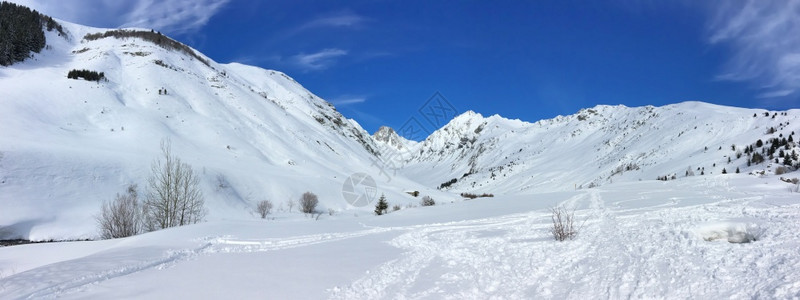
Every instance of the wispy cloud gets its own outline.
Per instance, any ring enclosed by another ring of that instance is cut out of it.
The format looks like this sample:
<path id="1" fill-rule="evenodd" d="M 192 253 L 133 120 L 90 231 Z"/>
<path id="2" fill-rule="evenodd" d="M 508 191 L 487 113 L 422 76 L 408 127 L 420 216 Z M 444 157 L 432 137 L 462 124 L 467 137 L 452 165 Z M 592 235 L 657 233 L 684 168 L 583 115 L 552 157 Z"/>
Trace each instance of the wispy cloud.
<path id="1" fill-rule="evenodd" d="M 292 60 L 297 66 L 301 67 L 305 71 L 316 71 L 323 70 L 334 64 L 337 58 L 348 54 L 348 51 L 336 48 L 328 48 L 315 53 L 305 54 L 307 53 L 301 53 L 293 56 Z"/>
<path id="2" fill-rule="evenodd" d="M 791 95 L 794 93 L 794 90 L 789 89 L 785 89 L 783 90 L 776 90 L 763 93 L 759 95 L 758 94 L 758 98 L 762 98 L 763 99 L 768 98 L 772 98 L 783 97 Z"/>
<path id="3" fill-rule="evenodd" d="M 298 28 L 305 29 L 324 27 L 355 27 L 361 24 L 366 21 L 366 18 L 349 11 L 345 11 L 339 12 L 329 15 L 319 17 L 306 23 Z"/>
<path id="4" fill-rule="evenodd" d="M 198 30 L 207 24 L 210 18 L 216 14 L 219 10 L 227 4 L 230 0 L 194 0 L 168 1 L 143 0 L 138 1 L 133 11 L 126 15 L 125 22 L 121 27 L 138 27 L 157 28 L 166 32 L 170 32 L 176 34 L 181 34 Z"/>
<path id="5" fill-rule="evenodd" d="M 731 46 L 732 56 L 717 79 L 733 81 L 749 81 L 755 83 L 762 92 L 759 98 L 770 98 L 797 95 L 796 91 L 800 90 L 800 0 L 778 0 L 772 1 L 748 0 L 746 1 L 728 1 L 714 2 L 713 17 L 709 25 L 709 43 L 714 44 L 725 44 Z"/>
<path id="6" fill-rule="evenodd" d="M 330 100 L 331 104 L 332 104 L 336 106 L 345 106 L 362 103 L 366 102 L 366 97 L 360 96 L 345 96 L 337 98 Z"/>
<path id="7" fill-rule="evenodd" d="M 76 23 L 101 27 L 137 27 L 152 28 L 170 34 L 181 34 L 194 32 L 206 25 L 210 18 L 219 12 L 230 0 L 172 0 L 168 1 L 146 0 L 127 1 L 105 0 L 82 0 L 60 1 L 38 0 L 11 0 L 13 2 L 33 8 L 54 17 Z"/>
<path id="8" fill-rule="evenodd" d="M 286 39 L 305 33 L 311 32 L 322 29 L 341 28 L 350 28 L 348 29 L 358 28 L 369 19 L 349 11 L 341 11 L 320 16 L 305 22 L 295 27 L 290 28 L 277 34 L 276 38 L 281 40 Z"/>

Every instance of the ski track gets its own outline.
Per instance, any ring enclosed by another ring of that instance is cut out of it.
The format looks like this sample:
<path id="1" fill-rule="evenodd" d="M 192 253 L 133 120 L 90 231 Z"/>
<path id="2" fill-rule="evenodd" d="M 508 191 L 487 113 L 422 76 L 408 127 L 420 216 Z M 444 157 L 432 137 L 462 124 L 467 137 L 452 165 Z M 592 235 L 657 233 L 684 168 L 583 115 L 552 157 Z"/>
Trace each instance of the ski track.
<path id="1" fill-rule="evenodd" d="M 163 257 L 149 261 L 130 263 L 100 271 L 87 271 L 73 279 L 54 284 L 44 283 L 35 279 L 49 273 L 70 268 L 71 263 L 67 261 L 67 267 L 57 264 L 25 272 L 6 278 L 0 287 L 0 291 L 4 291 L 6 286 L 23 286 L 25 290 L 35 290 L 14 298 L 37 299 L 55 298 L 84 290 L 87 286 L 99 284 L 105 281 L 149 270 L 169 268 L 181 262 L 195 259 L 201 255 L 209 255 L 231 253 L 238 253 L 261 252 L 308 246 L 386 232 L 403 228 L 375 228 L 356 232 L 344 233 L 327 233 L 284 238 L 274 238 L 258 240 L 237 239 L 230 237 L 210 237 L 199 239 L 202 245 L 198 248 L 186 250 L 167 250 Z"/>
<path id="2" fill-rule="evenodd" d="M 35 291 L 21 295 L 19 298 L 30 299 L 38 299 L 55 298 L 83 290 L 87 286 L 97 284 L 109 280 L 152 269 L 162 269 L 186 260 L 192 259 L 211 244 L 207 244 L 196 249 L 191 250 L 167 251 L 165 257 L 149 261 L 129 264 L 98 272 L 89 271 L 72 279 L 66 280 L 61 283 L 42 282 L 34 279 L 44 277 L 47 273 L 56 272 L 61 272 L 70 269 L 72 263 L 63 264 L 55 264 L 50 266 L 21 273 L 6 279 L 5 285 L 24 286 L 28 289 L 33 289 Z M 46 285 L 43 287 L 33 287 L 30 285 L 42 285 Z M 75 272 L 77 270 L 69 270 Z M 81 273 L 79 269 L 77 273 Z"/>
<path id="3" fill-rule="evenodd" d="M 346 287 L 335 287 L 329 291 L 331 299 L 367 299 L 386 298 L 409 299 L 439 298 L 448 299 L 521 299 L 538 298 L 561 299 L 602 298 L 797 298 L 800 294 L 797 271 L 800 267 L 796 254 L 797 241 L 800 237 L 797 215 L 800 205 L 764 209 L 745 206 L 762 197 L 746 197 L 723 200 L 707 204 L 647 211 L 642 209 L 613 211 L 605 206 L 601 190 L 593 190 L 564 201 L 562 205 L 573 207 L 586 204 L 589 209 L 575 211 L 578 222 L 585 222 L 576 240 L 554 244 L 549 232 L 549 214 L 538 212 L 505 217 L 502 223 L 486 222 L 468 222 L 458 225 L 433 225 L 406 233 L 393 240 L 391 244 L 407 251 L 402 257 L 388 262 Z M 722 218 L 747 218 L 759 225 L 769 223 L 769 227 L 759 228 L 758 241 L 748 244 L 705 241 L 695 233 L 698 225 Z M 788 230 L 795 240 L 772 240 L 773 236 L 786 236 Z M 683 249 L 688 255 L 674 256 L 675 249 Z M 716 188 L 729 189 L 725 183 L 714 182 Z M 761 279 L 743 281 L 740 276 Z"/>
<path id="4" fill-rule="evenodd" d="M 81 268 L 82 260 L 63 262 L 31 270 L 4 278 L 0 291 L 10 297 L 32 299 L 53 298 L 80 292 L 93 285 L 144 271 L 167 268 L 202 255 L 261 252 L 309 246 L 395 231 L 401 232 L 388 243 L 405 251 L 402 255 L 374 268 L 347 286 L 331 287 L 328 292 L 331 299 L 370 299 L 385 298 L 408 299 L 438 298 L 449 299 L 524 299 L 532 297 L 550 299 L 609 298 L 795 298 L 800 296 L 799 267 L 796 251 L 800 239 L 799 204 L 776 206 L 770 204 L 758 206 L 750 205 L 764 197 L 746 195 L 726 198 L 709 195 L 710 203 L 679 207 L 679 197 L 647 207 L 628 209 L 620 203 L 648 198 L 647 191 L 606 206 L 603 189 L 590 189 L 561 202 L 562 207 L 574 208 L 580 234 L 573 240 L 559 243 L 552 241 L 550 212 L 545 209 L 496 217 L 444 223 L 391 227 L 369 227 L 353 232 L 315 234 L 281 238 L 241 239 L 231 236 L 200 238 L 196 248 L 177 250 L 156 250 L 151 259 L 115 260 L 98 272 L 98 266 Z M 756 228 L 757 241 L 749 244 L 734 244 L 721 241 L 706 242 L 697 232 L 702 225 L 727 219 L 742 220 L 750 228 Z M 36 280 L 69 269 L 72 277 L 57 282 Z M 714 189 L 730 189 L 722 182 L 712 182 Z M 674 256 L 675 249 L 681 249 L 686 255 Z M 742 276 L 762 280 L 742 280 Z"/>

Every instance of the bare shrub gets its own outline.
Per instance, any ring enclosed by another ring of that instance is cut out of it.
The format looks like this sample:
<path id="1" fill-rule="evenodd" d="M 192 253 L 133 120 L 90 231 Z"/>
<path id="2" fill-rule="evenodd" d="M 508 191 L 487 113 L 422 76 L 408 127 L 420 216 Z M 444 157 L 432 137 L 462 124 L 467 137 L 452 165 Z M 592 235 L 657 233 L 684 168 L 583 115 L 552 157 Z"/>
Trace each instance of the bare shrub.
<path id="1" fill-rule="evenodd" d="M 559 206 L 551 209 L 552 216 L 551 217 L 553 224 L 551 231 L 555 240 L 559 241 L 563 241 L 567 239 L 573 239 L 577 233 L 574 223 L 574 210 L 569 212 L 566 208 Z"/>
<path id="2" fill-rule="evenodd" d="M 314 213 L 318 204 L 318 196 L 310 192 L 305 192 L 301 197 L 299 201 L 300 208 L 303 213 L 312 214 Z"/>
<path id="3" fill-rule="evenodd" d="M 486 197 L 494 197 L 494 195 L 489 193 L 478 194 L 472 193 L 461 193 L 460 195 L 464 198 L 472 199 Z"/>
<path id="4" fill-rule="evenodd" d="M 197 223 L 201 221 L 205 215 L 204 199 L 199 186 L 199 179 L 190 165 L 184 163 L 176 156 L 172 154 L 170 141 L 166 139 L 161 141 L 161 148 L 163 157 L 154 161 L 151 168 L 152 175 L 148 180 L 148 193 L 144 205 L 145 225 L 149 231 Z"/>
<path id="5" fill-rule="evenodd" d="M 261 200 L 257 205 L 256 210 L 262 219 L 265 219 L 268 214 L 270 214 L 271 211 L 273 207 L 273 203 L 271 201 L 267 200 Z"/>
<path id="6" fill-rule="evenodd" d="M 392 209 L 393 211 L 397 211 L 401 210 L 401 206 L 396 204 L 397 205 L 394 205 Z"/>
<path id="7" fill-rule="evenodd" d="M 287 202 L 288 212 L 291 212 L 295 204 L 295 202 L 291 200 L 288 200 Z"/>
<path id="8" fill-rule="evenodd" d="M 434 199 L 427 195 L 422 198 L 421 203 L 420 201 L 421 206 L 434 206 L 435 204 L 435 203 Z"/>
<path id="9" fill-rule="evenodd" d="M 106 239 L 121 238 L 136 235 L 142 232 L 142 208 L 138 199 L 137 185 L 133 184 L 127 188 L 126 194 L 117 194 L 115 199 L 110 202 L 105 202 L 102 204 L 101 213 L 95 217 L 99 227 L 101 238 Z"/>
<path id="10" fill-rule="evenodd" d="M 775 175 L 780 175 L 788 173 L 789 169 L 786 167 L 782 166 L 775 168 Z"/>

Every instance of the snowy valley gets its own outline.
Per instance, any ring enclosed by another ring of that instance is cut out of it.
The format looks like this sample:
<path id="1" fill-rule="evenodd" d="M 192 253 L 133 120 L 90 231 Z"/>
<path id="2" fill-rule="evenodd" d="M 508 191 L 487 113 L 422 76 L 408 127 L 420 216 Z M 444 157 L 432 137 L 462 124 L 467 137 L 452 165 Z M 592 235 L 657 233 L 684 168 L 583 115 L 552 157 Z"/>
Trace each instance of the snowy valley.
<path id="1" fill-rule="evenodd" d="M 409 141 L 387 126 L 372 134 L 284 73 L 236 63 L 221 64 L 193 49 L 149 29 L 100 29 L 59 21 L 65 33 L 44 30 L 48 46 L 24 61 L 0 69 L 0 240 L 70 241 L 0 247 L 0 299 L 82 298 L 276 298 L 280 299 L 441 298 L 461 299 L 690 298 L 800 298 L 800 184 L 791 180 L 800 176 L 800 109 L 781 111 L 727 107 L 697 101 L 657 107 L 594 106 L 566 116 L 530 122 L 465 111 L 421 141 Z M 161 141 L 169 139 L 174 153 L 197 172 L 207 212 L 204 222 L 118 239 L 101 240 L 95 218 L 103 205 L 132 184 L 144 189 Z M 553 241 L 551 208 L 558 206 L 574 211 L 579 231 L 573 240 Z M 342 192 L 353 174 L 366 174 L 375 181 L 368 206 L 354 206 Z M 305 191 L 319 195 L 318 214 L 302 214 L 295 203 Z M 104 79 L 96 81 L 66 78 L 71 69 L 102 72 Z M 375 199 L 383 193 L 393 209 L 386 215 L 375 216 Z M 254 209 L 264 199 L 275 205 L 264 220 Z M 427 195 L 437 204 L 423 207 L 420 202 Z M 473 199 L 462 197 L 462 193 L 492 196 Z"/>

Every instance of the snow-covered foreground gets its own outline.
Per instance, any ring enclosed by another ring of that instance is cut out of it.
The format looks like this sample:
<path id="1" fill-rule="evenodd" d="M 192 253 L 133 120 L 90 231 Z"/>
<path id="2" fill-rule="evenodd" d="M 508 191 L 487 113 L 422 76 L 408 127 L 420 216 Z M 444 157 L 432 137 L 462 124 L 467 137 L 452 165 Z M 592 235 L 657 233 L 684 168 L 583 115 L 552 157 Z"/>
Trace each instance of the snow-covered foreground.
<path id="1" fill-rule="evenodd" d="M 278 215 L 275 220 L 210 222 L 115 240 L 0 247 L 0 298 L 237 298 L 310 299 L 411 298 L 487 299 L 492 298 L 719 298 L 800 298 L 800 196 L 773 176 L 760 178 L 744 175 L 690 177 L 670 182 L 638 182 L 608 185 L 603 188 L 522 196 L 487 198 L 406 209 L 385 216 L 325 215 L 316 221 L 297 214 Z M 555 242 L 549 234 L 550 216 L 547 209 L 558 204 L 573 207 L 581 229 L 575 241 Z M 744 235 L 756 238 L 752 243 L 728 243 Z"/>

